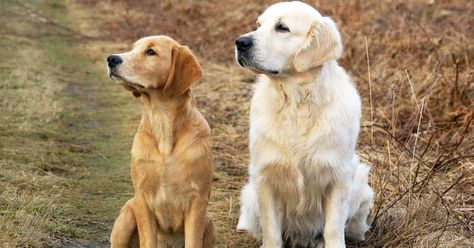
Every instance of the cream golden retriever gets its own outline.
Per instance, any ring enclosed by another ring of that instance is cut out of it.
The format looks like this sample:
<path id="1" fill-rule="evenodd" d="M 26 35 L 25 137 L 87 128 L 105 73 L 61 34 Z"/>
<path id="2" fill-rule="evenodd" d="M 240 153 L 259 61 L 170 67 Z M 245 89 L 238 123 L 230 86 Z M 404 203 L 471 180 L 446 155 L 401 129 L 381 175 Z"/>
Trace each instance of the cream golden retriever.
<path id="1" fill-rule="evenodd" d="M 196 58 L 188 48 L 165 36 L 154 36 L 140 39 L 134 45 L 133 49 L 129 52 L 109 56 L 107 60 L 110 78 L 117 80 L 136 96 L 141 98 L 143 109 L 142 118 L 133 142 L 131 173 L 135 193 L 133 198 L 126 203 L 114 225 L 111 237 L 111 247 L 117 247 L 168 248 L 190 248 L 213 247 L 215 237 L 213 222 L 205 216 L 212 182 L 213 168 L 209 140 L 210 129 L 207 122 L 198 110 L 189 88 L 191 84 L 201 78 L 201 69 Z"/>
<path id="2" fill-rule="evenodd" d="M 236 40 L 236 59 L 240 65 L 260 74 L 255 87 L 251 103 L 250 122 L 250 152 L 249 181 L 241 193 L 241 213 L 237 229 L 246 230 L 263 241 L 263 248 L 296 247 L 317 247 L 336 248 L 345 247 L 345 237 L 356 240 L 363 240 L 368 227 L 366 220 L 372 205 L 373 192 L 368 183 L 369 167 L 360 162 L 355 150 L 359 129 L 361 110 L 361 101 L 349 75 L 335 62 L 342 54 L 342 44 L 340 35 L 335 24 L 330 18 L 321 16 L 319 12 L 309 5 L 299 2 L 283 2 L 272 5 L 258 18 L 256 30 L 241 36 Z"/>

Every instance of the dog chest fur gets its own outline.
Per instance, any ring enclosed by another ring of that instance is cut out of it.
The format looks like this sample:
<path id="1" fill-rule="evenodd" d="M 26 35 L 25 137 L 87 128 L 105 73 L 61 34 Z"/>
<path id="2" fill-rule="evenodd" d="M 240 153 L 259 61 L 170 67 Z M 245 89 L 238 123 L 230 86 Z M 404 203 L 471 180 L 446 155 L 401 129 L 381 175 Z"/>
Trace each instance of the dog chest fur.
<path id="1" fill-rule="evenodd" d="M 135 139 L 140 141 L 134 143 L 132 150 L 132 172 L 135 191 L 142 194 L 150 208 L 155 210 L 155 214 L 160 230 L 171 233 L 178 231 L 182 231 L 184 218 L 190 207 L 191 199 L 198 196 L 205 187 L 196 183 L 198 175 L 194 173 L 183 173 L 183 171 L 194 171 L 183 168 L 190 165 L 177 158 L 175 153 L 180 153 L 180 149 L 168 155 L 161 154 L 153 137 L 144 132 L 139 130 Z"/>
<path id="2" fill-rule="evenodd" d="M 262 76 L 256 86 L 252 100 L 250 116 L 250 148 L 252 164 L 257 165 L 278 162 L 302 166 L 307 164 L 313 168 L 320 169 L 330 167 L 339 170 L 344 169 L 345 164 L 350 164 L 354 157 L 354 150 L 359 130 L 360 100 L 355 89 L 349 80 L 327 80 L 326 74 L 334 74 L 333 70 L 343 70 L 335 62 L 325 64 L 315 79 L 311 77 L 305 82 L 296 77 L 287 79 L 279 85 L 278 80 Z M 339 171 L 332 171 L 337 175 Z M 333 84 L 330 88 L 327 84 Z"/>

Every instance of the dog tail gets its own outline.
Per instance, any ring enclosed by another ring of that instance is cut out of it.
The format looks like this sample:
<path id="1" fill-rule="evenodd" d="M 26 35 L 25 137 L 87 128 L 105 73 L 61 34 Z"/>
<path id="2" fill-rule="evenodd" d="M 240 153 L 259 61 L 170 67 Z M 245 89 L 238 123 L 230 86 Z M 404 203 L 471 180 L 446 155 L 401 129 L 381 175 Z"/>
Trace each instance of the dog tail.
<path id="1" fill-rule="evenodd" d="M 260 219 L 258 215 L 259 210 L 258 201 L 258 197 L 256 191 L 255 186 L 251 180 L 243 189 L 241 193 L 241 212 L 237 226 L 237 230 L 243 230 L 248 232 L 257 239 L 261 239 L 261 231 L 259 225 Z"/>
<path id="2" fill-rule="evenodd" d="M 370 169 L 371 169 L 370 166 L 365 163 L 361 162 L 359 162 L 355 175 L 355 179 L 356 178 L 358 182 L 366 184 L 367 182 L 368 184 Z"/>

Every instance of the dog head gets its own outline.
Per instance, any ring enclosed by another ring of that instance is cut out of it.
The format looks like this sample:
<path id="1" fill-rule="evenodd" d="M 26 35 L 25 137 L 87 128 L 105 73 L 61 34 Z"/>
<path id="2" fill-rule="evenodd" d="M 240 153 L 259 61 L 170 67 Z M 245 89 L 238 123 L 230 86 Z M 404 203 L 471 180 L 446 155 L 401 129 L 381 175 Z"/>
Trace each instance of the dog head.
<path id="1" fill-rule="evenodd" d="M 137 97 L 141 96 L 144 92 L 152 90 L 160 90 L 168 98 L 172 98 L 184 94 L 189 88 L 192 83 L 199 80 L 202 74 L 200 66 L 197 59 L 188 47 L 181 45 L 172 39 L 166 36 L 149 36 L 141 39 L 135 42 L 131 51 L 123 53 L 110 55 L 107 59 L 108 71 L 110 77 L 121 82 L 127 90 L 131 91 Z"/>
<path id="2" fill-rule="evenodd" d="M 237 62 L 242 66 L 250 69 L 258 73 L 270 74 L 289 74 L 297 72 L 303 72 L 320 65 L 329 60 L 338 59 L 342 53 L 342 44 L 340 35 L 334 22 L 328 17 L 324 17 L 315 9 L 309 5 L 301 2 L 293 1 L 295 2 L 284 2 L 275 4 L 266 9 L 262 15 L 258 17 L 256 30 L 240 36 L 236 41 L 236 47 L 235 52 Z"/>

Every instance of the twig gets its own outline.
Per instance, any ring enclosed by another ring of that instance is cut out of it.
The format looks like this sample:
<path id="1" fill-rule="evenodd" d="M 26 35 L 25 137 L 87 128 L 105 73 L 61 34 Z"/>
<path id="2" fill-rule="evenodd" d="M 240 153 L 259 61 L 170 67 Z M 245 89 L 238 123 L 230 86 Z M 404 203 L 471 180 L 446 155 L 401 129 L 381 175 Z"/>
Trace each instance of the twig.
<path id="1" fill-rule="evenodd" d="M 416 153 L 417 143 L 420 132 L 421 121 L 423 117 L 423 113 L 425 102 L 425 98 L 423 98 L 422 101 L 420 112 L 419 112 L 420 114 L 418 122 L 417 130 L 415 136 L 415 140 L 413 148 L 412 164 L 411 167 L 413 166 L 414 157 Z M 420 163 L 418 163 L 415 171 L 415 175 L 413 181 L 414 182 L 416 182 L 418 175 L 420 167 Z"/>
<path id="2" fill-rule="evenodd" d="M 447 156 L 444 156 L 445 152 L 442 153 L 437 159 L 433 167 L 432 166 L 432 171 L 430 171 L 430 173 L 439 170 L 446 165 L 445 161 L 454 154 L 455 151 L 458 150 L 459 147 L 462 143 L 463 142 L 466 135 L 469 131 L 469 128 L 472 122 L 474 115 L 474 111 L 472 112 L 471 113 L 471 117 L 462 134 L 461 137 L 456 145 L 452 148 Z M 448 161 L 449 162 L 453 160 Z"/>
<path id="3" fill-rule="evenodd" d="M 448 192 L 457 184 L 464 178 L 464 175 L 459 176 L 461 177 L 457 177 L 459 178 L 455 180 L 455 182 L 444 191 L 443 190 L 442 196 L 443 196 Z"/>
<path id="4" fill-rule="evenodd" d="M 371 73 L 370 62 L 368 46 L 367 36 L 365 36 L 365 45 L 366 49 L 367 67 L 368 72 L 369 90 L 370 108 L 370 121 L 372 125 L 374 123 L 373 116 L 373 105 L 372 90 Z M 371 128 L 371 140 L 373 146 L 374 144 L 374 135 L 373 128 Z"/>
<path id="5" fill-rule="evenodd" d="M 427 143 L 427 144 L 420 157 L 420 159 L 423 159 L 427 152 L 429 148 L 430 147 L 433 140 L 436 135 L 437 134 L 442 130 L 445 128 L 443 127 L 436 129 L 431 135 Z"/>
<path id="6" fill-rule="evenodd" d="M 230 196 L 229 203 L 229 210 L 228 215 L 230 216 L 232 215 L 233 207 L 233 200 L 232 196 Z"/>
<path id="7" fill-rule="evenodd" d="M 449 209 L 446 204 L 444 200 L 442 195 L 440 195 L 436 190 L 434 191 L 440 199 L 441 201 L 441 203 L 445 209 L 447 214 L 445 223 L 444 224 L 441 231 L 440 235 L 438 235 L 435 247 L 438 247 L 440 239 L 446 230 L 447 228 L 448 222 L 449 224 L 450 213 Z"/>
<path id="8" fill-rule="evenodd" d="M 412 150 L 407 147 L 407 146 L 397 139 L 395 138 L 397 137 L 393 136 L 391 132 L 384 127 L 380 125 L 376 124 L 371 125 L 371 126 L 379 128 L 382 130 L 389 136 L 399 145 L 406 151 L 416 159 L 421 162 L 423 162 L 426 166 L 427 164 L 422 161 L 421 160 L 421 159 L 412 153 Z M 367 125 L 363 126 L 366 127 L 370 127 Z"/>
<path id="9" fill-rule="evenodd" d="M 418 101 L 416 97 L 416 93 L 415 93 L 413 85 L 410 77 L 408 73 L 407 69 L 405 69 L 405 72 L 408 79 L 408 81 L 410 85 L 411 90 L 416 104 L 418 109 L 419 111 L 420 109 L 420 107 Z"/>
<path id="10" fill-rule="evenodd" d="M 392 90 L 392 116 L 391 121 L 392 135 L 395 136 L 395 128 L 396 124 L 395 115 L 395 105 L 397 94 L 398 93 L 394 90 Z"/>
<path id="11" fill-rule="evenodd" d="M 96 150 L 97 153 L 105 160 L 107 160 L 107 157 L 100 152 L 101 151 Z"/>
<path id="12" fill-rule="evenodd" d="M 446 230 L 449 222 L 449 219 L 451 211 L 449 211 L 449 208 L 446 203 L 443 197 L 447 192 L 448 192 L 464 178 L 464 175 L 462 175 L 456 179 L 454 183 L 453 183 L 445 190 L 441 194 L 436 190 L 434 190 L 435 194 L 440 198 L 442 204 L 446 210 L 447 213 L 446 220 L 442 228 L 440 235 L 438 235 L 436 244 L 435 248 L 439 246 L 439 241 L 442 236 Z"/>

